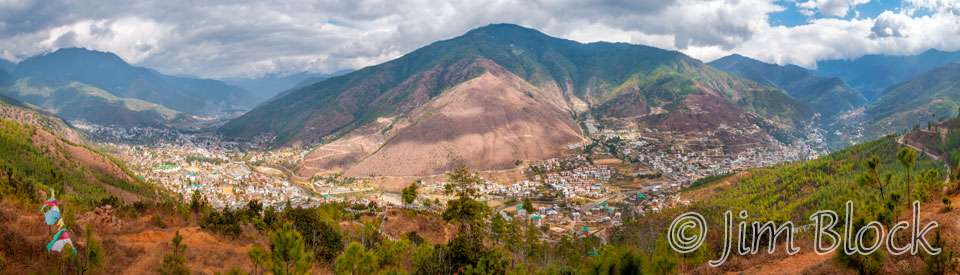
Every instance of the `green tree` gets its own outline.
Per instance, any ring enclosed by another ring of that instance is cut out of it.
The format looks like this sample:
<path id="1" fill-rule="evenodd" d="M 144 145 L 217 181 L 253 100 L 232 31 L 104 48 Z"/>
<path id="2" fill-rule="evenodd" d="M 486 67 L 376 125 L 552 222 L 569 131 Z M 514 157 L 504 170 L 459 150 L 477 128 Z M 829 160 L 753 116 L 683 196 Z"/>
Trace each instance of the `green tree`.
<path id="1" fill-rule="evenodd" d="M 913 199 L 911 191 L 912 185 L 912 179 L 911 175 L 912 167 L 915 162 L 917 152 L 909 147 L 905 147 L 898 151 L 896 157 L 900 164 L 906 168 L 906 175 L 907 197 L 907 204 L 909 204 Z"/>
<path id="2" fill-rule="evenodd" d="M 526 254 L 528 262 L 530 261 L 537 262 L 543 255 L 543 246 L 541 243 L 540 231 L 534 226 L 533 222 L 528 222 L 528 225 L 525 231 L 525 244 L 527 245 L 526 250 Z"/>
<path id="3" fill-rule="evenodd" d="M 271 260 L 270 271 L 276 275 L 301 274 L 308 274 L 311 270 L 313 257 L 313 253 L 306 249 L 304 240 L 300 233 L 294 230 L 292 224 L 286 223 L 279 229 L 270 234 L 271 243 L 270 246 L 271 250 L 269 255 Z"/>
<path id="4" fill-rule="evenodd" d="M 605 247 L 598 257 L 592 257 L 585 274 L 644 274 L 646 269 L 652 268 L 647 266 L 646 256 L 638 252 L 633 248 L 627 248 Z"/>
<path id="5" fill-rule="evenodd" d="M 413 182 L 410 186 L 407 187 L 402 189 L 402 197 L 403 203 L 408 204 L 413 204 L 416 200 L 418 196 L 418 189 L 419 185 L 417 180 L 417 182 Z"/>
<path id="6" fill-rule="evenodd" d="M 261 202 L 257 200 L 251 200 L 251 201 L 247 203 L 243 213 L 245 217 L 248 220 L 256 218 L 258 218 L 262 215 L 260 214 L 263 209 L 263 206 Z"/>
<path id="7" fill-rule="evenodd" d="M 444 268 L 437 255 L 437 248 L 427 243 L 425 243 L 418 246 L 414 252 L 410 260 L 414 268 L 414 274 L 439 274 L 444 273 Z M 438 245 L 437 247 L 442 247 L 442 245 Z"/>
<path id="8" fill-rule="evenodd" d="M 104 258 L 104 253 L 102 244 L 91 227 L 88 224 L 85 229 L 85 240 L 86 244 L 84 262 L 82 270 L 87 271 L 94 271 L 102 267 Z"/>
<path id="9" fill-rule="evenodd" d="M 190 210 L 194 213 L 200 213 L 203 209 L 205 205 L 205 202 L 201 193 L 199 189 L 198 189 L 191 195 Z"/>
<path id="10" fill-rule="evenodd" d="M 665 238 L 662 235 L 656 239 L 656 244 L 655 251 L 652 256 L 651 267 L 651 271 L 656 274 L 673 274 L 677 273 L 677 267 L 676 256 L 677 252 L 670 248 Z"/>
<path id="11" fill-rule="evenodd" d="M 521 238 L 522 229 L 519 223 L 519 220 L 515 217 L 511 221 L 507 227 L 506 234 L 505 245 L 508 251 L 512 252 L 516 255 L 523 254 L 521 253 L 524 248 L 524 244 Z"/>
<path id="12" fill-rule="evenodd" d="M 269 253 L 263 247 L 259 245 L 255 245 L 247 251 L 247 255 L 249 259 L 250 259 L 254 266 L 254 271 L 250 274 L 257 275 L 263 274 L 265 270 L 269 270 L 271 262 Z"/>
<path id="13" fill-rule="evenodd" d="M 371 252 L 365 250 L 360 243 L 355 242 L 351 242 L 346 249 L 343 254 L 337 257 L 335 270 L 337 275 L 346 274 L 356 275 L 373 274 L 378 268 L 377 257 Z"/>
<path id="14" fill-rule="evenodd" d="M 458 232 L 457 236 L 448 242 L 444 249 L 441 249 L 438 254 L 442 255 L 441 259 L 444 263 L 444 266 L 457 273 L 462 273 L 468 266 L 475 265 L 479 262 L 481 258 L 485 257 L 488 251 L 483 244 L 484 237 L 478 229 L 473 231 L 462 231 Z"/>
<path id="15" fill-rule="evenodd" d="M 310 208 L 306 209 L 297 207 L 295 208 L 287 208 L 284 213 L 284 218 L 291 223 L 295 230 L 301 234 L 305 241 L 307 247 L 312 248 L 316 259 L 324 261 L 333 261 L 343 248 L 343 242 L 341 234 L 337 231 L 337 227 L 329 217 L 323 217 L 319 208 Z"/>
<path id="16" fill-rule="evenodd" d="M 878 201 L 883 204 L 885 200 L 884 191 L 886 187 L 890 182 L 892 178 L 892 173 L 889 172 L 885 174 L 883 179 L 880 178 L 879 171 L 881 167 L 881 163 L 879 158 L 877 155 L 873 155 L 867 162 L 868 170 L 865 174 L 858 178 L 858 183 L 862 186 L 866 186 L 879 191 Z"/>
<path id="17" fill-rule="evenodd" d="M 492 238 L 496 241 L 501 241 L 502 237 L 505 233 L 506 221 L 502 215 L 498 213 L 493 213 L 491 220 L 491 226 Z"/>
<path id="18" fill-rule="evenodd" d="M 85 229 L 85 241 L 86 247 L 82 248 L 66 249 L 64 251 L 64 257 L 68 262 L 72 263 L 76 266 L 77 274 L 84 274 L 88 272 L 93 272 L 102 267 L 104 254 L 102 244 L 91 227 L 88 224 Z"/>
<path id="19" fill-rule="evenodd" d="M 536 210 L 535 209 L 530 198 L 524 198 L 523 201 L 522 205 L 523 209 L 527 211 L 528 213 L 532 213 Z"/>
<path id="20" fill-rule="evenodd" d="M 931 245 L 934 248 L 940 248 L 943 250 L 937 255 L 926 255 L 920 254 L 921 258 L 923 258 L 925 264 L 924 271 L 925 274 L 947 274 L 952 273 L 957 270 L 958 264 L 954 251 L 949 251 L 943 247 L 944 245 L 944 240 L 941 236 L 940 230 L 935 231 L 935 237 Z"/>
<path id="21" fill-rule="evenodd" d="M 486 275 L 487 274 L 506 274 L 509 263 L 509 259 L 503 251 L 499 249 L 495 249 L 485 254 L 476 264 L 467 266 L 463 273 L 467 275 L 480 274 Z"/>
<path id="22" fill-rule="evenodd" d="M 384 241 L 377 243 L 377 247 L 374 251 L 377 259 L 377 263 L 382 267 L 393 267 L 402 268 L 402 259 L 409 258 L 409 254 L 412 244 L 410 240 L 406 239 L 401 239 L 395 242 L 389 241 Z"/>
<path id="23" fill-rule="evenodd" d="M 249 273 L 244 273 L 240 268 L 236 267 L 231 267 L 231 268 L 225 271 L 221 272 L 214 272 L 214 275 L 244 275 Z"/>
<path id="24" fill-rule="evenodd" d="M 487 206 L 475 200 L 479 197 L 478 191 L 473 186 L 481 182 L 479 176 L 468 171 L 465 166 L 460 166 L 448 175 L 452 183 L 445 185 L 446 193 L 455 193 L 456 199 L 448 201 L 448 208 L 443 212 L 442 217 L 445 221 L 454 222 L 458 222 L 466 226 L 466 230 L 471 230 L 475 226 L 482 225 L 485 214 L 490 211 Z"/>
<path id="25" fill-rule="evenodd" d="M 172 241 L 173 245 L 173 253 L 164 255 L 162 263 L 158 269 L 159 273 L 164 274 L 174 274 L 178 275 L 187 274 L 191 274 L 190 270 L 186 266 L 185 261 L 185 251 L 187 247 L 185 244 L 182 244 L 183 237 L 182 237 L 177 230 Z"/>

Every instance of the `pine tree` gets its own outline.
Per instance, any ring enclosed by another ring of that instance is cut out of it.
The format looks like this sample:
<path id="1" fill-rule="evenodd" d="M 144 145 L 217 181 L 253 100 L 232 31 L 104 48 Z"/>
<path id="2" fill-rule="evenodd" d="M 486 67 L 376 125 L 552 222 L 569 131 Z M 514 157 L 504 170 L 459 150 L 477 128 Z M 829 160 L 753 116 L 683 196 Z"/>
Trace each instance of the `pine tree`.
<path id="1" fill-rule="evenodd" d="M 303 238 L 299 233 L 295 231 L 290 223 L 283 225 L 280 229 L 272 233 L 270 237 L 271 241 L 271 246 L 270 257 L 272 261 L 270 268 L 271 272 L 276 275 L 301 274 L 308 274 L 311 270 L 313 257 L 313 253 L 306 248 Z"/>
<path id="2" fill-rule="evenodd" d="M 177 274 L 175 275 L 191 274 L 190 270 L 186 266 L 185 261 L 185 251 L 187 247 L 186 245 L 181 243 L 183 238 L 177 230 L 172 241 L 173 245 L 173 253 L 164 255 L 162 263 L 158 269 L 159 273 L 164 274 Z"/>
<path id="3" fill-rule="evenodd" d="M 867 161 L 868 169 L 867 173 L 858 178 L 858 183 L 862 186 L 866 186 L 879 191 L 879 201 L 882 206 L 885 200 L 884 191 L 886 187 L 890 182 L 892 178 L 892 172 L 887 172 L 882 179 L 879 175 L 879 171 L 882 165 L 878 156 L 874 155 Z"/>
<path id="4" fill-rule="evenodd" d="M 250 259 L 254 266 L 254 271 L 250 274 L 254 275 L 258 275 L 263 274 L 265 270 L 270 270 L 270 256 L 268 252 L 262 246 L 258 245 L 254 245 L 247 253 L 248 258 Z"/>
<path id="5" fill-rule="evenodd" d="M 911 173 L 913 164 L 914 165 L 917 152 L 909 147 L 903 147 L 896 155 L 898 160 L 906 169 L 907 202 L 909 204 L 913 199 L 911 195 L 912 180 Z"/>
<path id="6" fill-rule="evenodd" d="M 419 181 L 415 182 L 414 182 L 409 186 L 407 187 L 402 189 L 402 197 L 403 203 L 408 204 L 413 204 L 416 200 L 418 196 L 418 183 Z"/>
<path id="7" fill-rule="evenodd" d="M 529 213 L 533 213 L 535 210 L 531 200 L 529 199 L 531 198 L 524 198 L 522 206 L 524 210 L 525 210 Z"/>
<path id="8" fill-rule="evenodd" d="M 505 232 L 506 221 L 503 216 L 498 213 L 494 213 L 491 219 L 491 226 L 492 238 L 496 241 L 501 241 L 502 236 Z"/>
<path id="9" fill-rule="evenodd" d="M 947 274 L 956 271 L 958 266 L 958 261 L 956 260 L 954 251 L 949 251 L 944 248 L 944 240 L 941 236 L 940 230 L 935 231 L 935 237 L 931 245 L 934 248 L 944 249 L 937 255 L 920 255 L 923 259 L 925 264 L 925 268 L 924 270 L 926 274 Z"/>
<path id="10" fill-rule="evenodd" d="M 448 207 L 442 214 L 442 218 L 447 221 L 459 222 L 465 230 L 471 230 L 482 225 L 485 214 L 489 212 L 489 208 L 475 199 L 479 197 L 478 191 L 473 186 L 481 182 L 478 175 L 468 171 L 465 166 L 460 166 L 448 175 L 452 183 L 445 185 L 446 193 L 455 193 L 457 199 L 448 201 Z"/>
<path id="11" fill-rule="evenodd" d="M 356 242 L 351 242 L 346 249 L 343 254 L 336 258 L 336 274 L 342 274 L 359 275 L 372 274 L 377 270 L 378 266 L 377 259 L 372 252 L 367 251 L 363 249 L 362 245 Z"/>
<path id="12" fill-rule="evenodd" d="M 102 267 L 104 254 L 102 244 L 93 231 L 89 224 L 85 229 L 85 242 L 86 246 L 82 248 L 73 247 L 73 249 L 65 249 L 63 257 L 69 263 L 74 264 L 78 275 L 84 274 L 88 272 L 93 272 Z"/>
<path id="13" fill-rule="evenodd" d="M 194 213 L 200 213 L 203 209 L 204 203 L 202 195 L 199 189 L 198 189 L 191 195 L 190 210 Z"/>

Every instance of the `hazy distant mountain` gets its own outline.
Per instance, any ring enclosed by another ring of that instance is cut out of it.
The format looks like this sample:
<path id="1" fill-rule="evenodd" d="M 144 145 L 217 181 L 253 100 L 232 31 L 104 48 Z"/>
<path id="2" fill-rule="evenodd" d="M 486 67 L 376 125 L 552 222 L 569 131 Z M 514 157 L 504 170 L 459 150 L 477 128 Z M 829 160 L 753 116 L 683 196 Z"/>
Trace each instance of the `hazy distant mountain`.
<path id="1" fill-rule="evenodd" d="M 228 112 L 253 106 L 256 102 L 255 98 L 246 91 L 215 80 L 203 80 L 163 75 L 146 68 L 131 66 L 114 54 L 77 48 L 70 48 L 29 58 L 18 64 L 12 74 L 16 77 L 31 77 L 43 79 L 74 81 L 81 82 L 104 90 L 115 96 L 125 98 L 134 98 L 162 105 L 181 112 L 208 115 Z"/>
<path id="2" fill-rule="evenodd" d="M 136 99 L 126 98 L 119 98 L 98 88 L 77 82 L 57 80 L 46 80 L 31 78 L 20 78 L 12 85 L 6 88 L 0 89 L 2 93 L 12 98 L 36 106 L 42 110 L 68 120 L 85 120 L 99 124 L 126 126 L 157 126 L 162 125 L 164 121 L 174 118 L 179 113 L 165 107 L 155 104 Z"/>
<path id="3" fill-rule="evenodd" d="M 268 74 L 264 76 L 256 78 L 230 78 L 221 80 L 231 85 L 237 86 L 249 91 L 261 101 L 271 98 L 283 91 L 300 86 L 306 83 L 312 84 L 321 81 L 330 77 L 344 74 L 351 71 L 345 70 L 330 74 L 322 74 L 303 72 L 283 76 L 275 74 Z"/>
<path id="4" fill-rule="evenodd" d="M 7 72 L 2 70 L 0 70 L 0 88 L 9 85 L 13 83 L 14 77 Z"/>
<path id="5" fill-rule="evenodd" d="M 423 175 L 443 172 L 461 163 L 476 169 L 499 169 L 512 167 L 515 159 L 535 159 L 555 155 L 563 145 L 582 140 L 581 131 L 572 118 L 571 113 L 590 111 L 596 115 L 634 119 L 640 124 L 668 130 L 691 131 L 715 129 L 721 125 L 759 124 L 767 129 L 798 126 L 812 117 L 811 109 L 781 91 L 728 75 L 682 53 L 623 43 L 583 43 L 550 37 L 538 31 L 508 24 L 497 24 L 473 30 L 460 37 L 434 43 L 394 60 L 287 92 L 224 125 L 219 131 L 228 136 L 242 138 L 273 134 L 275 145 L 313 143 L 328 135 L 345 137 L 314 151 L 305 163 L 304 174 L 327 170 L 345 170 L 349 174 Z M 400 158 L 410 161 L 396 162 Z"/>
<path id="6" fill-rule="evenodd" d="M 251 108 L 259 102 L 258 98 L 245 89 L 235 86 L 229 85 L 221 81 L 216 80 L 187 77 L 179 77 L 169 76 L 157 73 L 157 75 L 170 84 L 193 95 L 203 98 L 209 104 L 205 108 L 214 110 L 216 112 L 231 112 Z"/>
<path id="7" fill-rule="evenodd" d="M 310 85 L 317 83 L 332 77 L 346 74 L 353 71 L 351 70 L 343 70 L 330 74 L 322 74 L 318 75 L 316 74 L 305 79 L 304 79 L 293 86 L 291 89 L 301 88 Z"/>
<path id="8" fill-rule="evenodd" d="M 873 103 L 868 106 L 865 111 L 869 121 L 866 127 L 868 138 L 894 131 L 901 131 L 909 129 L 916 125 L 926 128 L 927 123 L 945 118 L 957 116 L 960 105 L 960 63 L 951 63 L 923 73 L 915 78 L 892 87 L 886 91 Z"/>
<path id="9" fill-rule="evenodd" d="M 783 89 L 799 101 L 809 104 L 827 120 L 837 114 L 856 109 L 867 104 L 866 98 L 860 93 L 845 83 L 842 79 L 835 77 L 817 77 L 804 69 L 793 65 L 783 66 L 763 62 L 735 54 L 710 62 L 709 65 L 731 74 L 755 81 L 761 84 Z"/>
<path id="10" fill-rule="evenodd" d="M 16 63 L 0 58 L 0 71 L 12 72 L 14 69 L 16 65 Z"/>
<path id="11" fill-rule="evenodd" d="M 843 79 L 853 87 L 858 90 L 870 101 L 876 100 L 888 87 L 911 79 L 922 73 L 934 68 L 942 66 L 952 62 L 960 62 L 960 51 L 954 52 L 944 52 L 932 49 L 918 55 L 904 56 L 870 55 L 850 60 L 826 60 L 817 62 L 817 69 L 811 72 L 819 76 L 839 77 Z"/>

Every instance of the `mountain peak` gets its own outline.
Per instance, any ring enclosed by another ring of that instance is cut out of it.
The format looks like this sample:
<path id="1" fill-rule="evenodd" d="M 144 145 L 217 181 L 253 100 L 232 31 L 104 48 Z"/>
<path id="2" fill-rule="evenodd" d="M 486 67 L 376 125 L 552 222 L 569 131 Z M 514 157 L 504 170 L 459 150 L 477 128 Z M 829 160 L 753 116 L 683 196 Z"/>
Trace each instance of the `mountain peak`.
<path id="1" fill-rule="evenodd" d="M 114 53 L 91 50 L 84 48 L 72 47 L 70 48 L 61 48 L 55 51 L 39 56 L 42 57 L 63 59 L 88 62 L 93 61 L 100 63 L 101 62 L 107 62 L 126 65 L 130 65 L 128 63 Z M 29 60 L 35 57 L 31 57 L 21 63 L 25 63 Z"/>
<path id="2" fill-rule="evenodd" d="M 471 30 L 466 33 L 466 36 L 475 35 L 492 35 L 496 36 L 505 35 L 523 35 L 546 36 L 547 35 L 537 30 L 514 24 L 504 23 L 494 23 L 496 24 L 491 24 Z"/>
<path id="3" fill-rule="evenodd" d="M 730 55 L 722 57 L 713 61 L 709 62 L 709 64 L 714 65 L 727 65 L 746 62 L 753 64 L 770 64 L 765 62 L 754 59 L 749 57 L 734 53 Z"/>

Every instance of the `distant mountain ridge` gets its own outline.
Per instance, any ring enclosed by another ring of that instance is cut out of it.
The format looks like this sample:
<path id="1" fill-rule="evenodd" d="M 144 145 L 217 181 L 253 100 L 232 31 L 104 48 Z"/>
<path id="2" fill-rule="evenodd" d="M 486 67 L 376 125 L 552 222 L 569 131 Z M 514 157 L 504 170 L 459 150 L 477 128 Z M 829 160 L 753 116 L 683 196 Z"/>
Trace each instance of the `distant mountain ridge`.
<path id="1" fill-rule="evenodd" d="M 847 60 L 826 60 L 818 61 L 816 70 L 810 70 L 813 74 L 826 77 L 839 77 L 843 79 L 853 87 L 858 90 L 870 101 L 877 100 L 885 90 L 892 86 L 909 80 L 933 68 L 940 67 L 952 62 L 960 62 L 960 51 L 952 52 L 946 52 L 932 49 L 920 54 L 904 56 L 878 55 L 867 55 L 859 58 Z"/>
<path id="2" fill-rule="evenodd" d="M 881 135 L 890 132 L 907 130 L 916 126 L 925 127 L 927 122 L 935 122 L 942 119 L 956 116 L 960 107 L 960 63 L 954 62 L 925 72 L 910 80 L 894 86 L 887 90 L 873 103 L 866 107 L 867 126 L 868 137 Z"/>
<path id="3" fill-rule="evenodd" d="M 28 103 L 57 116 L 69 120 L 85 120 L 91 123 L 129 127 L 161 126 L 164 121 L 175 118 L 179 113 L 162 106 L 136 99 L 124 98 L 119 98 L 97 88 L 82 83 L 68 81 L 36 79 L 27 77 L 19 79 L 12 85 L 5 88 L 0 88 L 0 92 L 15 99 Z"/>
<path id="4" fill-rule="evenodd" d="M 131 66 L 114 54 L 77 48 L 65 48 L 49 53 L 32 57 L 20 62 L 13 71 L 13 75 L 18 78 L 29 77 L 41 79 L 60 80 L 81 82 L 104 90 L 117 97 L 138 99 L 162 105 L 181 112 L 200 115 L 212 115 L 235 111 L 251 107 L 256 103 L 256 99 L 246 91 L 240 88 L 228 85 L 216 80 L 187 78 L 164 75 L 146 68 Z"/>
<path id="5" fill-rule="evenodd" d="M 384 171 L 389 175 L 420 175 L 441 172 L 459 162 L 476 169 L 503 169 L 514 165 L 496 154 L 506 146 L 516 159 L 533 159 L 555 155 L 557 149 L 582 139 L 580 130 L 571 118 L 573 114 L 590 112 L 595 115 L 635 120 L 651 127 L 680 131 L 715 129 L 723 125 L 760 125 L 772 131 L 776 128 L 800 128 L 812 118 L 813 112 L 805 105 L 781 91 L 728 75 L 682 53 L 623 43 L 582 43 L 548 36 L 538 31 L 510 24 L 496 24 L 472 30 L 456 38 L 436 42 L 393 60 L 297 89 L 289 90 L 221 127 L 219 131 L 226 136 L 245 139 L 264 136 L 272 137 L 271 146 L 332 142 L 314 151 L 305 162 L 305 174 L 330 170 L 346 170 L 348 174 L 365 175 L 372 171 Z M 387 162 L 387 154 L 419 159 L 420 168 Z M 491 143 L 494 139 L 509 143 Z"/>
<path id="6" fill-rule="evenodd" d="M 0 71 L 12 72 L 16 65 L 17 64 L 13 62 L 5 59 L 0 58 Z"/>
<path id="7" fill-rule="evenodd" d="M 410 81 L 429 81 L 430 91 L 426 96 L 431 97 L 458 83 L 421 75 L 434 68 L 443 67 L 462 60 L 480 57 L 490 60 L 538 87 L 557 90 L 551 99 L 571 109 L 576 102 L 595 104 L 609 102 L 619 94 L 637 92 L 642 84 L 666 80 L 681 74 L 676 71 L 706 72 L 695 77 L 706 79 L 730 77 L 682 53 L 623 43 L 599 43 L 583 44 L 573 41 L 549 37 L 535 30 L 500 23 L 473 30 L 460 37 L 431 44 L 392 61 L 321 82 L 287 94 L 287 100 L 277 99 L 277 103 L 259 107 L 224 126 L 221 131 L 231 136 L 248 137 L 262 133 L 275 133 L 281 143 L 287 143 L 294 139 L 316 139 L 339 129 L 347 123 L 330 124 L 309 137 L 298 137 L 307 126 L 309 120 L 319 119 L 323 112 L 302 112 L 301 108 L 324 108 L 327 101 L 315 101 L 320 98 L 336 97 L 341 93 L 364 87 L 367 99 L 355 108 L 396 105 L 406 99 L 415 87 L 410 87 L 387 100 L 379 95 L 399 85 L 408 85 Z M 789 107 L 780 109 L 780 113 L 769 112 L 768 118 L 791 124 L 810 114 L 800 104 L 785 94 L 762 86 L 737 83 L 742 93 L 719 81 L 704 81 L 698 83 L 679 81 L 669 94 L 664 94 L 665 99 L 704 88 L 714 90 L 713 95 L 724 97 L 746 110 L 764 116 L 768 110 L 762 106 L 768 103 L 786 103 Z M 352 109 L 348 111 L 352 121 L 362 124 L 375 118 L 381 111 Z M 610 115 L 634 116 L 650 112 L 651 106 L 645 103 L 636 110 L 608 110 Z M 651 105 L 660 103 L 659 94 L 653 94 Z M 342 109 L 348 106 L 329 106 L 334 109 Z M 762 93 L 767 96 L 753 97 L 754 93 Z M 647 72 L 659 72 L 651 77 Z M 367 79 L 377 82 L 364 83 Z"/>
<path id="8" fill-rule="evenodd" d="M 261 102 L 271 98 L 283 91 L 315 83 L 331 77 L 348 73 L 352 70 L 345 70 L 327 74 L 303 72 L 288 75 L 268 74 L 260 77 L 252 78 L 230 78 L 220 79 L 225 83 L 245 89 L 255 96 Z"/>
<path id="9" fill-rule="evenodd" d="M 839 77 L 818 77 L 804 69 L 793 65 L 783 66 L 771 64 L 734 54 L 713 61 L 708 64 L 725 72 L 754 81 L 761 84 L 784 89 L 793 97 L 812 106 L 827 119 L 843 113 L 863 106 L 868 103 L 866 98 L 859 92 L 848 85 Z"/>
<path id="10" fill-rule="evenodd" d="M 0 88 L 12 84 L 14 77 L 6 71 L 0 70 Z"/>

